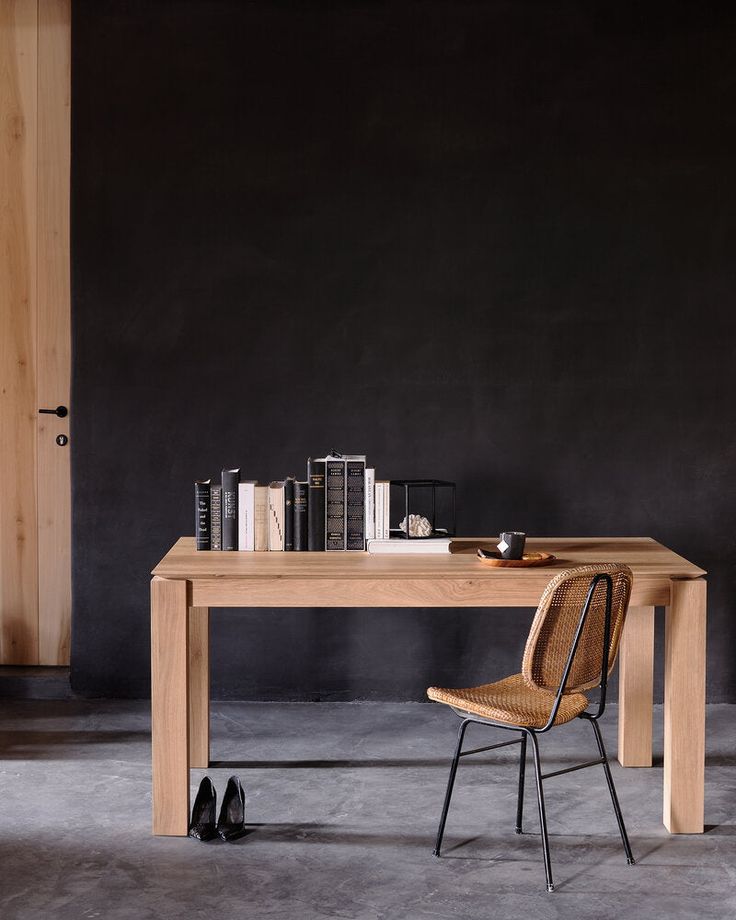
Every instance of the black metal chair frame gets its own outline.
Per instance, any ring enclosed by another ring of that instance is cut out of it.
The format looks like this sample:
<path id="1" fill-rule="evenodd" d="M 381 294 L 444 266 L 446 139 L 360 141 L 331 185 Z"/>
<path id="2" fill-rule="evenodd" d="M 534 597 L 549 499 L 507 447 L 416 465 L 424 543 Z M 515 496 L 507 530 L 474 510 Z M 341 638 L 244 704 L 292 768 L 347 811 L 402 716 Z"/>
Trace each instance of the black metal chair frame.
<path id="1" fill-rule="evenodd" d="M 610 574 L 602 573 L 593 577 L 549 718 L 542 728 L 523 727 L 494 721 L 454 709 L 463 720 L 459 728 L 456 748 L 452 763 L 434 851 L 435 857 L 440 857 L 446 821 L 455 781 L 459 758 L 516 744 L 521 744 L 516 825 L 516 834 L 522 834 L 523 803 L 527 740 L 531 741 L 534 764 L 547 890 L 554 891 L 544 797 L 543 780 L 598 765 L 603 766 L 628 865 L 635 865 L 598 721 L 605 711 L 608 675 L 613 583 Z M 586 711 L 577 716 L 591 723 L 599 752 L 597 759 L 548 773 L 542 774 L 537 735 L 544 734 L 552 728 L 559 709 L 597 586 L 602 580 L 606 585 L 605 615 L 600 690 L 597 710 L 593 713 Z M 520 738 L 462 752 L 462 746 L 466 729 L 472 722 L 512 731 L 521 731 Z"/>

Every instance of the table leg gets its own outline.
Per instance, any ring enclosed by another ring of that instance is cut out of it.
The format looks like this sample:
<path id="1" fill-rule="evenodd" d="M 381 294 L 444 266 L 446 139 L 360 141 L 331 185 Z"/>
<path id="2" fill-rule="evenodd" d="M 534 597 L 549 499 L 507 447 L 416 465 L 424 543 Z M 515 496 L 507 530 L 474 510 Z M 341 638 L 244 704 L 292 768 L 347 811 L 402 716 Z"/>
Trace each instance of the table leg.
<path id="1" fill-rule="evenodd" d="M 210 678 L 209 667 L 209 607 L 190 607 L 189 612 L 188 638 L 189 644 L 188 660 L 189 668 L 189 747 L 191 767 L 205 769 L 209 768 L 209 704 L 210 700 L 209 687 Z"/>
<path id="2" fill-rule="evenodd" d="M 704 579 L 672 580 L 671 606 L 667 608 L 665 626 L 664 755 L 664 798 L 663 821 L 670 833 L 702 833 L 704 829 L 705 694 L 706 604 L 706 583 Z"/>
<path id="3" fill-rule="evenodd" d="M 153 577 L 151 584 L 151 694 L 152 716 L 152 787 L 153 833 L 159 835 L 186 836 L 188 831 L 189 799 L 187 656 L 187 582 Z"/>
<path id="4" fill-rule="evenodd" d="M 620 645 L 619 662 L 618 760 L 624 767 L 650 767 L 652 763 L 653 668 L 654 662 L 654 607 L 631 607 L 628 611 Z"/>

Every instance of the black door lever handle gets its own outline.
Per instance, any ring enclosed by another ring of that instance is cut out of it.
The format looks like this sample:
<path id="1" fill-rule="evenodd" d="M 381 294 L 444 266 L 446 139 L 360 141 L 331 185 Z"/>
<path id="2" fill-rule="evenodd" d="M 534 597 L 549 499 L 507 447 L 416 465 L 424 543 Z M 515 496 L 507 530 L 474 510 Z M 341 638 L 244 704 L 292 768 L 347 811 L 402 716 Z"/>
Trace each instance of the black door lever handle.
<path id="1" fill-rule="evenodd" d="M 65 418 L 68 414 L 68 408 L 60 404 L 56 409 L 40 409 L 37 411 L 41 414 L 51 414 L 55 415 L 60 418 Z"/>

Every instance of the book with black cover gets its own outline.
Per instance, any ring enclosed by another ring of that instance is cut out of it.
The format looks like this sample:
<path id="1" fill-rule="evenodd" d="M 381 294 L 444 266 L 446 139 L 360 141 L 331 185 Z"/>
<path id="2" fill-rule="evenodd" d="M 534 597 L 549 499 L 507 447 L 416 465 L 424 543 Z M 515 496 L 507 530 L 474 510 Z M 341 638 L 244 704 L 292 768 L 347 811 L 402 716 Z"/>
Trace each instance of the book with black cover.
<path id="1" fill-rule="evenodd" d="M 222 470 L 222 551 L 234 551 L 238 549 L 238 489 L 240 474 L 240 469 Z"/>
<path id="2" fill-rule="evenodd" d="M 326 493 L 325 514 L 325 549 L 329 551 L 342 551 L 346 549 L 345 532 L 345 471 L 346 461 L 342 458 L 338 458 L 330 456 L 325 459 L 325 489 Z"/>
<path id="3" fill-rule="evenodd" d="M 365 551 L 365 459 L 346 458 L 346 495 L 345 499 L 346 511 L 346 550 Z"/>
<path id="4" fill-rule="evenodd" d="M 309 491 L 307 482 L 299 481 L 294 482 L 294 536 L 293 547 L 294 551 L 305 551 L 308 549 Z"/>
<path id="5" fill-rule="evenodd" d="M 294 551 L 294 508 L 295 480 L 295 476 L 290 476 L 285 479 L 284 484 L 284 551 Z"/>
<path id="6" fill-rule="evenodd" d="M 376 537 L 376 514 L 375 491 L 375 468 L 366 468 L 365 475 L 365 533 L 366 541 Z"/>
<path id="7" fill-rule="evenodd" d="M 309 458 L 307 465 L 307 475 L 309 495 L 308 500 L 309 511 L 308 518 L 308 551 L 323 551 L 325 547 L 325 458 L 315 459 Z"/>
<path id="8" fill-rule="evenodd" d="M 202 481 L 195 481 L 195 534 L 197 550 L 211 550 L 211 516 L 210 493 L 210 479 Z"/>
<path id="9" fill-rule="evenodd" d="M 211 550 L 222 550 L 222 520 L 221 513 L 222 491 L 221 485 L 211 485 L 210 495 L 211 509 Z"/>

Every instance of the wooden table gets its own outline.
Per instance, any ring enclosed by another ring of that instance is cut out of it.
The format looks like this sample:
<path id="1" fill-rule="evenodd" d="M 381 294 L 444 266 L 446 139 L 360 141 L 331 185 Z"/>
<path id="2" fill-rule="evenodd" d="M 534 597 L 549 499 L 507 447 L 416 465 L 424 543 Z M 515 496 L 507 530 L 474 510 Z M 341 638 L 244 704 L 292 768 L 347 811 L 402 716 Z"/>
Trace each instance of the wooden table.
<path id="1" fill-rule="evenodd" d="M 663 820 L 670 833 L 702 833 L 704 817 L 704 755 L 706 572 L 650 538 L 538 538 L 527 541 L 529 550 L 548 549 L 559 559 L 552 567 L 503 570 L 484 566 L 474 557 L 477 545 L 493 546 L 495 538 L 469 538 L 457 541 L 452 555 L 385 556 L 362 553 L 286 553 L 196 552 L 193 537 L 181 538 L 154 569 L 151 583 L 153 834 L 185 836 L 189 828 L 189 769 L 209 767 L 209 607 L 476 607 L 480 608 L 535 607 L 545 586 L 558 570 L 580 564 L 615 561 L 626 562 L 634 572 L 633 594 L 620 649 L 618 756 L 623 767 L 652 766 L 652 687 L 655 606 L 666 606 L 664 729 Z"/>

